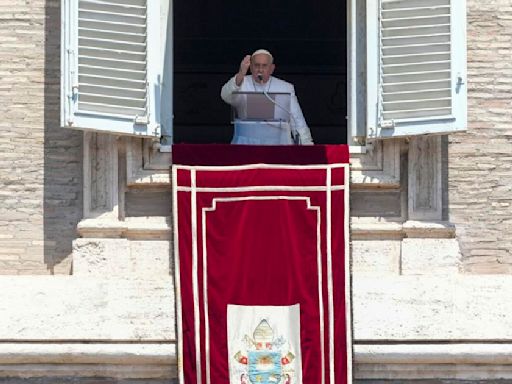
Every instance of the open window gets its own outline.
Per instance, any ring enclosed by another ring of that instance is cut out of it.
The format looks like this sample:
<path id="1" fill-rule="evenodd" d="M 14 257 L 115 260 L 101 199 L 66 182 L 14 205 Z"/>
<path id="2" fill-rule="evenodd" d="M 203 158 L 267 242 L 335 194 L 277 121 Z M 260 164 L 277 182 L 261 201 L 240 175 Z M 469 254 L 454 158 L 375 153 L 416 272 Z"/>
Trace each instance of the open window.
<path id="1" fill-rule="evenodd" d="M 160 46 L 161 36 L 160 20 L 161 10 L 159 0 L 94 1 L 88 0 L 64 0 L 62 8 L 61 124 L 64 127 L 150 137 L 160 137 L 160 103 L 162 92 L 162 62 Z"/>
<path id="2" fill-rule="evenodd" d="M 319 5 L 307 1 L 276 4 L 270 0 L 256 7 L 241 7 L 235 0 L 226 0 L 221 7 L 218 3 L 182 2 L 176 5 L 176 13 L 183 15 L 174 19 L 170 0 L 62 0 L 62 58 L 61 123 L 63 127 L 94 130 L 123 135 L 137 135 L 156 138 L 164 136 L 171 144 L 173 133 L 177 133 L 177 142 L 199 137 L 198 143 L 218 139 L 218 131 L 229 137 L 229 114 L 219 97 L 220 86 L 234 73 L 241 58 L 248 48 L 275 48 L 279 69 L 276 74 L 295 83 L 301 105 L 317 143 L 345 142 L 361 144 L 368 140 L 416 135 L 448 133 L 466 129 L 466 77 L 465 0 L 330 0 Z M 282 22 L 276 24 L 267 12 L 274 12 Z M 250 34 L 240 39 L 236 33 L 242 29 Z M 173 31 L 183 25 L 183 33 L 175 37 Z M 247 20 L 256 20 L 253 28 L 246 29 Z M 212 34 L 203 32 L 206 25 L 211 25 Z M 286 58 L 285 63 L 279 63 L 280 58 Z"/>
<path id="3" fill-rule="evenodd" d="M 450 133 L 466 129 L 466 35 L 465 0 L 366 0 L 367 29 L 366 50 L 367 71 L 366 76 L 367 116 L 366 135 L 368 139 L 409 136 L 416 135 Z"/>
<path id="4" fill-rule="evenodd" d="M 243 5 L 237 0 L 225 0 L 218 2 L 204 2 L 192 0 L 176 2 L 174 6 L 174 126 L 175 142 L 202 143 L 230 143 L 233 134 L 230 107 L 220 99 L 220 89 L 238 70 L 242 58 L 260 48 L 269 49 L 274 55 L 276 67 L 274 76 L 294 84 L 299 103 L 316 143 L 346 143 L 346 93 L 347 71 L 346 22 L 346 0 L 325 0 L 319 3 L 308 0 L 263 0 L 257 3 Z"/>

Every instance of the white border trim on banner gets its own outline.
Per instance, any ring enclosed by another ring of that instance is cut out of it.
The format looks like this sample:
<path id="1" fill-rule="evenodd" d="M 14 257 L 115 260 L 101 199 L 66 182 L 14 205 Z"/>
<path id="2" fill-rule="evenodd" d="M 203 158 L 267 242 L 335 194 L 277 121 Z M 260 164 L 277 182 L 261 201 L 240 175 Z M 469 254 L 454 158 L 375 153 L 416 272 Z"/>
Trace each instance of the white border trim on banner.
<path id="1" fill-rule="evenodd" d="M 349 163 L 345 164 L 315 165 L 295 165 L 254 164 L 235 166 L 191 166 L 173 165 L 172 174 L 174 221 L 174 248 L 175 256 L 176 296 L 178 343 L 178 372 L 180 383 L 184 383 L 183 360 L 183 330 L 182 325 L 181 284 L 179 266 L 179 257 L 177 199 L 178 192 L 191 192 L 191 223 L 193 247 L 193 264 L 194 328 L 198 336 L 200 328 L 197 270 L 198 247 L 197 240 L 197 193 L 206 192 L 255 192 L 296 191 L 311 191 L 326 192 L 326 219 L 327 225 L 325 238 L 330 239 L 332 217 L 331 192 L 344 190 L 344 233 L 345 255 L 345 308 L 347 368 L 347 383 L 352 384 L 352 328 L 350 292 L 351 287 L 349 233 Z M 228 188 L 222 187 L 217 188 L 213 187 L 201 188 L 196 186 L 196 176 L 198 171 L 218 171 L 247 170 L 260 169 L 326 170 L 326 186 L 261 186 Z M 334 369 L 334 309 L 333 296 L 332 253 L 331 242 L 327 241 L 328 309 L 329 331 L 330 371 L 330 382 L 334 383 L 335 376 Z M 177 185 L 177 174 L 179 169 L 190 171 L 191 187 Z M 200 341 L 196 336 L 196 358 L 197 380 L 198 384 L 202 383 L 200 347 Z M 341 168 L 345 169 L 343 185 L 332 185 L 332 169 Z M 203 266 L 207 266 L 205 238 L 206 228 L 203 227 Z M 209 344 L 205 348 L 208 355 L 206 364 L 207 374 L 207 384 L 210 384 Z M 207 314 L 208 305 L 206 292 L 204 292 L 205 308 L 205 319 L 208 323 Z M 323 302 L 321 295 L 322 281 L 319 292 L 319 302 L 322 308 L 321 318 L 323 319 Z M 216 201 L 238 199 L 242 198 L 214 198 L 214 203 L 210 210 L 215 206 Z M 250 196 L 246 198 L 270 199 L 277 196 Z M 325 365 L 323 362 L 322 373 L 322 384 L 325 383 Z M 322 337 L 322 361 L 325 361 L 323 341 L 326 337 Z M 310 207 L 309 196 L 297 196 L 297 198 L 307 200 Z M 204 290 L 207 286 L 206 274 L 203 274 Z M 202 217 L 204 227 L 205 208 L 203 208 Z M 324 335 L 323 321 L 321 321 L 321 331 Z M 292 196 L 278 196 L 291 200 Z M 206 327 L 209 333 L 209 323 Z"/>
<path id="2" fill-rule="evenodd" d="M 344 183 L 346 187 L 344 194 L 344 231 L 345 259 L 345 310 L 346 338 L 347 368 L 347 383 L 352 384 L 353 372 L 353 359 L 352 318 L 351 285 L 351 270 L 350 237 L 350 197 L 349 193 L 350 189 L 350 183 L 349 164 L 346 164 L 346 168 L 344 175 L 345 180 Z"/>
<path id="3" fill-rule="evenodd" d="M 173 187 L 172 195 L 173 199 L 172 204 L 173 208 L 172 217 L 173 215 L 174 263 L 175 287 L 176 318 L 177 324 L 176 323 L 177 333 L 177 354 L 178 378 L 180 383 L 184 383 L 183 361 L 183 333 L 181 297 L 181 287 L 180 268 L 179 247 L 178 224 L 178 212 L 177 195 L 178 191 L 177 184 L 177 167 L 172 167 L 171 171 Z"/>
<path id="4" fill-rule="evenodd" d="M 195 335 L 200 335 L 201 322 L 200 321 L 199 298 L 199 285 L 197 273 L 198 273 L 198 248 L 197 225 L 197 201 L 196 180 L 196 170 L 190 170 L 191 192 L 191 224 L 192 246 L 192 280 L 194 309 L 194 329 Z M 197 384 L 202 384 L 201 348 L 200 337 L 195 337 L 196 359 Z"/>
<path id="5" fill-rule="evenodd" d="M 203 261 L 204 307 L 204 313 L 208 314 L 207 285 L 207 259 L 206 232 L 207 234 L 206 219 L 206 213 L 214 212 L 217 208 L 217 203 L 225 203 L 241 201 L 285 200 L 298 201 L 306 201 L 306 209 L 316 211 L 317 221 L 316 227 L 317 249 L 317 267 L 319 295 L 319 310 L 320 342 L 322 367 L 325 367 L 325 354 L 324 347 L 325 343 L 324 319 L 324 312 L 322 296 L 322 265 L 321 242 L 321 235 L 320 231 L 321 225 L 321 211 L 320 207 L 311 205 L 311 198 L 307 196 L 245 196 L 241 197 L 212 198 L 212 207 L 202 207 L 202 223 Z M 205 343 L 207 376 L 207 384 L 210 384 L 210 362 L 209 327 L 209 318 L 205 314 Z M 322 374 L 322 384 L 326 383 Z M 323 374 L 325 369 L 321 370 Z"/>
<path id="6" fill-rule="evenodd" d="M 285 169 L 294 170 L 319 170 L 326 169 L 343 168 L 348 167 L 348 164 L 337 163 L 333 164 L 323 164 L 301 165 L 272 164 L 265 164 L 261 163 L 261 164 L 234 165 L 226 166 L 208 166 L 202 165 L 198 166 L 180 165 L 176 165 L 172 166 L 183 170 L 210 171 L 215 171 L 219 172 L 228 171 L 250 170 L 259 169 L 272 169 L 287 170 Z"/>

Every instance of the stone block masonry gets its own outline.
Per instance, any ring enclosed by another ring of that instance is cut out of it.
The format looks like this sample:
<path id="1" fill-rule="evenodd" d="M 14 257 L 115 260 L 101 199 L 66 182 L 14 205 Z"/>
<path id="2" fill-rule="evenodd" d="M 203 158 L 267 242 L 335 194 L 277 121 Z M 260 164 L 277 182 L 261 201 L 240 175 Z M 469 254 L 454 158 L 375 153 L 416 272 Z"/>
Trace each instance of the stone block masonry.
<path id="1" fill-rule="evenodd" d="M 502 0 L 486 2 L 467 0 L 468 88 L 468 129 L 465 134 L 449 135 L 448 158 L 448 205 L 450 220 L 457 225 L 457 234 L 462 253 L 462 270 L 467 273 L 512 273 L 512 89 L 512 1 Z"/>
<path id="2" fill-rule="evenodd" d="M 61 129 L 59 120 L 60 100 L 60 1 L 40 1 L 0 0 L 0 222 L 0 274 L 7 275 L 69 273 L 72 241 L 76 236 L 76 225 L 81 216 L 82 204 L 82 133 Z"/>

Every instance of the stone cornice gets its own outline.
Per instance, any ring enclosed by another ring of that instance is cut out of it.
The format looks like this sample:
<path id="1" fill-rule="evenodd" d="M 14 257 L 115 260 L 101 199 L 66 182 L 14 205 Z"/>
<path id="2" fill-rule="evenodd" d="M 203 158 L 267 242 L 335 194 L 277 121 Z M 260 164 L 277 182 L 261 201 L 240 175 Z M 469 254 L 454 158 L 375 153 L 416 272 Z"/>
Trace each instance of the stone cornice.
<path id="1" fill-rule="evenodd" d="M 392 239 L 415 238 L 455 238 L 456 230 L 455 225 L 449 222 L 439 221 L 407 221 L 405 222 L 376 220 L 352 218 L 350 228 L 352 240 L 373 240 Z"/>
<path id="2" fill-rule="evenodd" d="M 80 236 L 92 238 L 110 238 L 151 239 L 170 239 L 172 234 L 172 222 L 170 217 L 164 216 L 154 216 L 152 217 L 132 217 L 125 220 L 106 219 L 102 218 L 98 219 L 87 219 L 83 220 L 78 224 L 77 229 Z"/>

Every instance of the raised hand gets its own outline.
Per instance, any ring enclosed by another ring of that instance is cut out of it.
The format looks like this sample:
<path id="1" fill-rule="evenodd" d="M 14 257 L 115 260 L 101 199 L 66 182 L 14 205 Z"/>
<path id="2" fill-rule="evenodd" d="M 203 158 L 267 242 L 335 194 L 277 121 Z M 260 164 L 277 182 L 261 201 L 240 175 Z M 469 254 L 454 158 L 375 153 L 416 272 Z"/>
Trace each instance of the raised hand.
<path id="1" fill-rule="evenodd" d="M 240 65 L 238 73 L 236 75 L 236 85 L 239 86 L 242 84 L 244 77 L 247 73 L 250 67 L 251 61 L 251 57 L 250 55 L 246 55 L 241 62 Z"/>

